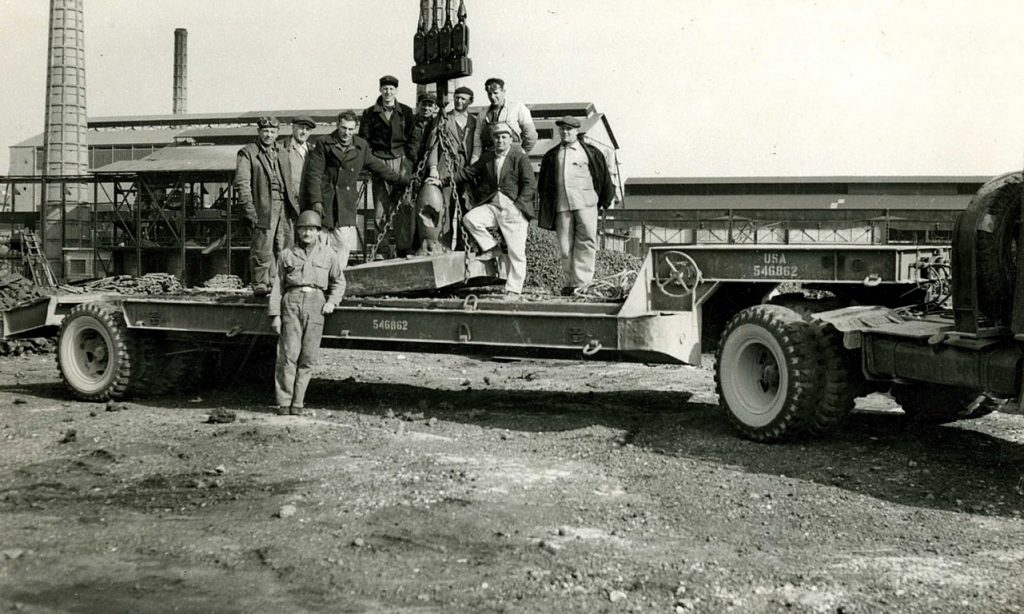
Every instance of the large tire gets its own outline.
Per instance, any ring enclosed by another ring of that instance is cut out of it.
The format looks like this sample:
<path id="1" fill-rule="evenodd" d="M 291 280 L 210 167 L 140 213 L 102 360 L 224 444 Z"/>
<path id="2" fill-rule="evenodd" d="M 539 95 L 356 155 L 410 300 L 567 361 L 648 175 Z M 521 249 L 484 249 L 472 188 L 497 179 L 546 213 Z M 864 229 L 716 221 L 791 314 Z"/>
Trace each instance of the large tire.
<path id="1" fill-rule="evenodd" d="M 935 425 L 948 423 L 967 418 L 979 417 L 992 411 L 991 407 L 983 404 L 977 408 L 972 407 L 980 392 L 961 388 L 936 384 L 894 384 L 889 392 L 901 406 L 908 419 L 913 423 Z"/>
<path id="2" fill-rule="evenodd" d="M 124 398 L 128 394 L 133 374 L 133 369 L 128 332 L 120 308 L 106 303 L 84 303 L 71 310 L 62 322 L 58 339 L 56 356 L 59 371 L 64 382 L 77 398 L 89 401 L 101 401 Z"/>
<path id="3" fill-rule="evenodd" d="M 864 393 L 865 381 L 861 367 L 858 353 L 847 349 L 843 345 L 842 334 L 832 325 L 820 320 L 811 320 L 810 324 L 819 346 L 819 357 L 823 371 L 823 380 L 820 392 L 820 401 L 811 409 L 806 427 L 808 434 L 816 436 L 825 435 L 836 430 L 854 408 L 856 398 Z"/>
<path id="4" fill-rule="evenodd" d="M 979 225 L 976 237 L 976 262 L 979 310 L 986 316 L 1000 322 L 1010 322 L 1016 273 L 1016 253 L 1019 230 L 1022 189 L 1022 172 L 1004 174 L 986 183 L 974 197 L 978 212 Z"/>
<path id="5" fill-rule="evenodd" d="M 818 398 L 823 373 L 815 354 L 819 346 L 810 325 L 798 314 L 786 308 L 772 305 L 759 305 L 742 310 L 727 325 L 717 351 L 715 381 L 720 403 L 732 423 L 744 436 L 757 441 L 774 441 L 798 434 L 806 424 L 812 409 Z"/>

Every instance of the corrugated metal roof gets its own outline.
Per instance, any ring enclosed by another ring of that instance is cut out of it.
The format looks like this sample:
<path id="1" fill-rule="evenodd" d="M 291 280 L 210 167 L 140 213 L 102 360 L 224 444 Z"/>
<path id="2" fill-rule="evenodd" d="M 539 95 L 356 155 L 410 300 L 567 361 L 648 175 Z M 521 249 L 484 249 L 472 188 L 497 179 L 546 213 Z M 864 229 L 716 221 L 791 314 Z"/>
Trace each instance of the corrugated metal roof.
<path id="1" fill-rule="evenodd" d="M 138 160 L 128 160 L 115 162 L 95 170 L 96 174 L 117 173 L 163 173 L 186 172 L 234 172 L 237 154 L 239 149 L 238 145 L 200 146 L 188 146 L 166 147 Z"/>
<path id="2" fill-rule="evenodd" d="M 993 176 L 985 176 L 838 176 L 738 177 L 641 177 L 631 178 L 626 181 L 626 187 L 639 186 L 704 185 L 741 184 L 814 184 L 919 184 L 984 183 Z"/>
<path id="3" fill-rule="evenodd" d="M 175 137 L 180 133 L 182 129 L 145 129 L 143 130 L 119 130 L 97 131 L 93 130 L 87 131 L 86 136 L 87 145 L 91 147 L 97 147 L 121 145 L 166 145 L 174 143 Z M 43 134 L 41 133 L 11 147 L 43 147 Z"/>
<path id="4" fill-rule="evenodd" d="M 192 128 L 180 131 L 177 138 L 194 138 L 198 139 L 205 138 L 224 138 L 235 137 L 242 138 L 244 137 L 255 138 L 257 132 L 254 126 L 243 126 L 241 127 L 213 128 Z M 330 133 L 336 128 L 332 125 L 319 126 L 312 131 L 313 136 L 325 135 Z M 290 130 L 286 129 L 281 131 L 282 136 L 290 135 Z"/>

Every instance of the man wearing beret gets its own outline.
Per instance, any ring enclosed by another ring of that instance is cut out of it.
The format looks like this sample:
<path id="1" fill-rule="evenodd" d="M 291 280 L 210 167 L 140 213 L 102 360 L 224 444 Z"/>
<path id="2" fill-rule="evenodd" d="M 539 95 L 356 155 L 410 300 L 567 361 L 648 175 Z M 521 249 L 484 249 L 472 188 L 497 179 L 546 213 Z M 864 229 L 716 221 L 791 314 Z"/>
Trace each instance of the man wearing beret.
<path id="1" fill-rule="evenodd" d="M 379 178 L 395 184 L 397 189 L 403 189 L 409 182 L 408 173 L 394 170 L 384 162 L 372 155 L 367 141 L 357 135 L 358 127 L 358 117 L 353 111 L 344 111 L 337 116 L 336 130 L 318 142 L 309 155 L 304 176 L 305 188 L 308 194 L 309 207 L 321 215 L 325 229 L 325 237 L 336 251 L 343 266 L 347 264 L 350 252 L 357 244 L 356 220 L 358 193 L 357 184 L 361 172 L 366 169 L 372 173 L 374 180 Z"/>
<path id="2" fill-rule="evenodd" d="M 282 222 L 279 226 L 280 241 L 286 249 L 294 245 L 294 223 L 303 208 L 304 189 L 302 185 L 302 180 L 305 164 L 310 146 L 308 140 L 317 123 L 309 116 L 299 116 L 292 119 L 292 133 L 290 137 L 286 137 L 279 143 L 283 154 L 279 157 L 281 169 L 285 182 L 286 207 Z"/>
<path id="3" fill-rule="evenodd" d="M 398 79 L 390 75 L 385 75 L 379 79 L 379 96 L 375 104 L 364 111 L 360 122 L 359 135 L 368 142 L 371 154 L 393 171 L 400 172 L 408 144 L 415 126 L 415 115 L 411 108 L 397 101 Z M 372 185 L 377 231 L 383 231 L 385 216 L 390 215 L 402 194 L 399 190 L 381 177 L 373 176 Z"/>
<path id="4" fill-rule="evenodd" d="M 463 223 L 480 248 L 479 260 L 500 257 L 500 249 L 490 232 L 491 228 L 497 227 L 505 241 L 508 253 L 509 269 L 505 287 L 505 300 L 515 301 L 520 297 L 526 273 L 526 245 L 529 220 L 535 216 L 534 200 L 535 190 L 534 174 L 528 156 L 512 144 L 512 129 L 502 123 L 493 127 L 494 147 L 472 164 L 455 173 L 451 179 L 442 181 L 432 178 L 427 181 L 441 185 L 474 183 L 481 200 L 463 217 Z"/>
<path id="5" fill-rule="evenodd" d="M 538 137 L 531 113 L 524 103 L 506 100 L 505 83 L 501 78 L 493 77 L 485 80 L 485 89 L 490 103 L 489 107 L 478 114 L 473 140 L 474 140 L 472 158 L 473 162 L 479 158 L 483 151 L 491 146 L 491 136 L 494 126 L 501 124 L 505 125 L 511 130 L 514 143 L 526 153 L 530 152 L 537 143 Z"/>
<path id="6" fill-rule="evenodd" d="M 274 273 L 276 255 L 285 247 L 280 242 L 282 221 L 284 216 L 284 201 L 287 188 L 280 162 L 282 153 L 276 141 L 279 123 L 275 117 L 262 117 L 257 122 L 258 134 L 256 142 L 247 145 L 238 151 L 234 184 L 243 213 L 243 219 L 252 229 L 250 248 L 250 265 L 254 295 L 265 295 L 269 293 Z"/>
<path id="7" fill-rule="evenodd" d="M 591 282 L 594 274 L 598 241 L 598 211 L 607 208 L 614 198 L 615 191 L 605 155 L 598 148 L 582 141 L 579 131 L 582 123 L 576 117 L 566 116 L 556 121 L 561 143 L 547 152 L 542 159 L 538 182 L 539 206 L 537 227 L 555 231 L 558 239 L 561 265 L 565 282 L 561 294 L 570 296 L 575 289 Z"/>

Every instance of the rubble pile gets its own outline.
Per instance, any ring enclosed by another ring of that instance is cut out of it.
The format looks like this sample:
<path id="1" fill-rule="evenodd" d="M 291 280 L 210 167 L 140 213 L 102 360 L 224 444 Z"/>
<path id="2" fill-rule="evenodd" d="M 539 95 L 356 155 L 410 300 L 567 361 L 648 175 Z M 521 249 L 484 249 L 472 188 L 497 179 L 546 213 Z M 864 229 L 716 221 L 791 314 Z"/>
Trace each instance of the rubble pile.
<path id="1" fill-rule="evenodd" d="M 203 287 L 209 289 L 230 290 L 243 289 L 245 285 L 240 277 L 235 275 L 218 274 L 203 283 Z"/>
<path id="2" fill-rule="evenodd" d="M 91 292 L 112 293 L 129 295 L 148 294 L 174 294 L 183 292 L 183 286 L 176 276 L 166 273 L 151 273 L 138 277 L 127 275 L 122 275 L 103 278 L 78 287 L 82 292 Z"/>
<path id="3" fill-rule="evenodd" d="M 22 303 L 41 297 L 48 296 L 49 292 L 45 289 L 35 285 L 32 281 L 17 273 L 11 273 L 0 276 L 0 312 Z M 48 353 L 54 350 L 54 340 L 46 338 L 31 338 L 29 339 L 0 339 L 0 356 L 13 356 L 36 353 Z"/>
<path id="4" fill-rule="evenodd" d="M 537 290 L 557 294 L 564 285 L 559 258 L 559 248 L 555 233 L 532 226 L 529 229 L 526 249 L 527 259 L 527 274 L 525 284 L 526 289 Z M 634 256 L 618 251 L 600 249 L 597 254 L 595 280 L 627 271 L 638 271 L 643 261 Z"/>
<path id="5" fill-rule="evenodd" d="M 19 304 L 39 297 L 48 296 L 52 293 L 40 287 L 35 285 L 33 281 L 17 273 L 11 273 L 0 276 L 0 312 Z"/>

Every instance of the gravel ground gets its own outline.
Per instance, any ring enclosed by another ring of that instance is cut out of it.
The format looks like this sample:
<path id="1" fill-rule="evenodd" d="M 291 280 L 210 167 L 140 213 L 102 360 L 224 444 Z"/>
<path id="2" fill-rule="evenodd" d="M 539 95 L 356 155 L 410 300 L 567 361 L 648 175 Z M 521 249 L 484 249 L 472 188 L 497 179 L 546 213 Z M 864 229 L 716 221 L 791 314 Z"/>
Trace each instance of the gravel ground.
<path id="1" fill-rule="evenodd" d="M 841 433 L 827 440 L 763 446 L 737 438 L 716 406 L 709 362 L 701 368 L 572 362 L 481 360 L 460 357 L 326 350 L 307 399 L 314 415 L 282 418 L 269 413 L 269 390 L 221 389 L 195 396 L 110 404 L 80 403 L 67 398 L 50 356 L 0 357 L 0 609 L 32 612 L 1024 612 L 1024 498 L 1018 481 L 1024 466 L 1024 417 L 999 414 L 950 426 L 911 430 L 887 396 L 867 397 Z"/>

